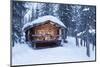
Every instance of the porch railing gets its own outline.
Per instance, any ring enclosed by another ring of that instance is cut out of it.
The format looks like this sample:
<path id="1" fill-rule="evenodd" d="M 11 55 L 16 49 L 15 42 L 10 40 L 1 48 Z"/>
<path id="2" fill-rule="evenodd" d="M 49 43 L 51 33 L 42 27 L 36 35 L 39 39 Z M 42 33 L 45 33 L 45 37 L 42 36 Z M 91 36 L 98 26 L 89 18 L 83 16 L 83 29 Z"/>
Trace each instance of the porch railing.
<path id="1" fill-rule="evenodd" d="M 40 34 L 42 35 L 38 34 L 40 35 L 36 34 L 31 36 L 35 38 L 35 40 L 57 40 L 61 39 L 61 35 L 55 35 L 53 36 L 49 34 L 44 35 Z"/>

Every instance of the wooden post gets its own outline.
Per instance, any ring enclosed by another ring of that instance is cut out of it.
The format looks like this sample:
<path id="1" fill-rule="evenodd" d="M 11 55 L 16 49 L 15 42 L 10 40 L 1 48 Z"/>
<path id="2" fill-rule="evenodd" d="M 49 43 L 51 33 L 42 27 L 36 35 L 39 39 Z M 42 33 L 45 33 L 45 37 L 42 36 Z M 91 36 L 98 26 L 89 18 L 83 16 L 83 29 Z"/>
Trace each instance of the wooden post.
<path id="1" fill-rule="evenodd" d="M 28 35 L 27 33 L 28 39 L 29 42 L 29 29 L 28 31 Z"/>
<path id="2" fill-rule="evenodd" d="M 62 32 L 61 34 L 62 30 L 60 29 L 59 28 L 59 33 L 60 37 L 59 35 L 59 40 L 63 39 L 62 38 Z"/>
<path id="3" fill-rule="evenodd" d="M 36 46 L 36 43 L 32 44 L 34 45 L 33 47 L 35 50 Z"/>
<path id="4" fill-rule="evenodd" d="M 66 35 L 64 35 L 68 33 L 65 33 L 65 29 L 63 29 L 63 39 L 65 43 Z"/>

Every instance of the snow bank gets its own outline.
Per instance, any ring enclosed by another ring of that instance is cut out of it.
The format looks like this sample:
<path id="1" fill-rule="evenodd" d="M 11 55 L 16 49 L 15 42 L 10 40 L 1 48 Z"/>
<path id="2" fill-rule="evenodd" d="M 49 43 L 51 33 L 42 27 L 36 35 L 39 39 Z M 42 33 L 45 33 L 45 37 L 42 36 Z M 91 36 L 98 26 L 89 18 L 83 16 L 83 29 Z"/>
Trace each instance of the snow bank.
<path id="1" fill-rule="evenodd" d="M 91 57 L 88 57 L 86 54 L 86 47 L 80 46 L 82 47 L 76 47 L 75 44 L 75 38 L 73 37 L 68 37 L 68 43 L 62 43 L 65 45 L 62 47 L 57 47 L 53 48 L 41 49 L 35 50 L 29 47 L 28 44 L 16 44 L 15 47 L 12 48 L 12 65 L 22 65 L 33 64 L 37 64 L 52 63 L 66 62 L 70 62 L 83 61 L 88 61 L 95 60 L 95 51 L 92 50 L 92 44 L 91 46 L 90 53 L 91 51 L 90 55 L 91 53 Z"/>
<path id="2" fill-rule="evenodd" d="M 64 22 L 62 22 L 57 18 L 53 16 L 49 15 L 44 16 L 40 17 L 39 18 L 31 22 L 24 25 L 22 29 L 23 30 L 28 27 L 30 26 L 31 27 L 35 24 L 37 24 L 44 23 L 44 22 L 49 20 L 55 23 L 60 25 L 61 26 L 66 28 L 66 26 L 62 23 Z"/>

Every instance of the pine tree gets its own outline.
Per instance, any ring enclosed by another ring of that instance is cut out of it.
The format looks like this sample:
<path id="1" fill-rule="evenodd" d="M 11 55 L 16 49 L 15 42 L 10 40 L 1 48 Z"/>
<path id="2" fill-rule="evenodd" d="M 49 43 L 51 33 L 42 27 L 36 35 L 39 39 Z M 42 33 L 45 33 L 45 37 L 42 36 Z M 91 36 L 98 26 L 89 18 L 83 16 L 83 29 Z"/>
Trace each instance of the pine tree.
<path id="1" fill-rule="evenodd" d="M 21 43 L 22 30 L 21 32 L 22 29 L 23 23 L 22 21 L 24 21 L 22 19 L 24 15 L 24 13 L 26 9 L 24 7 L 24 2 L 14 1 L 12 3 L 12 40 L 15 40 L 13 41 L 13 45 L 14 47 L 14 42 L 20 42 Z"/>

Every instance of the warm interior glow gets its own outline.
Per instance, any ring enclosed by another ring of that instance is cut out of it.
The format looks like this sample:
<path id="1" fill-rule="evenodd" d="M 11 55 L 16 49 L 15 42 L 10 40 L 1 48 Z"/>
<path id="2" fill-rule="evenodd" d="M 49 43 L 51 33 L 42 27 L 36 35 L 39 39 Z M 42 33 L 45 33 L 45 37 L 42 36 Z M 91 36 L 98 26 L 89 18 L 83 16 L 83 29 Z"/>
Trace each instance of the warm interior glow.
<path id="1" fill-rule="evenodd" d="M 35 30 L 35 34 L 40 36 L 36 36 L 35 39 L 36 40 L 53 40 L 57 39 L 58 36 L 56 35 L 60 35 L 57 33 L 59 33 L 58 29 L 60 28 L 56 27 L 54 23 L 50 22 L 51 23 L 46 23 L 36 27 Z"/>

